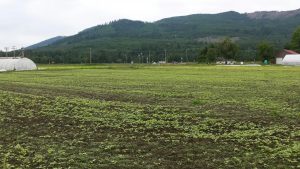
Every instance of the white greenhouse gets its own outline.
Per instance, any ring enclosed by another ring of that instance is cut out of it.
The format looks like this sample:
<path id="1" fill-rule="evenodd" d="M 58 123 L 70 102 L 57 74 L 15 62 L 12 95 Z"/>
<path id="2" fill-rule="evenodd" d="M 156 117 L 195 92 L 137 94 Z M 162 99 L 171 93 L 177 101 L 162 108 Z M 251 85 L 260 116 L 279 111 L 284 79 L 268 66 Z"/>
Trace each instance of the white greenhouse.
<path id="1" fill-rule="evenodd" d="M 31 60 L 27 58 L 23 57 L 0 57 L 0 71 L 17 71 L 32 70 L 36 70 L 37 68 L 36 64 Z"/>
<path id="2" fill-rule="evenodd" d="M 283 62 L 282 60 L 283 65 L 295 65 L 300 66 L 300 54 L 292 54 L 290 55 L 286 55 L 283 60 Z"/>
<path id="3" fill-rule="evenodd" d="M 296 55 L 287 55 L 283 58 L 282 63 L 284 65 L 289 65 L 300 66 L 300 54 Z"/>

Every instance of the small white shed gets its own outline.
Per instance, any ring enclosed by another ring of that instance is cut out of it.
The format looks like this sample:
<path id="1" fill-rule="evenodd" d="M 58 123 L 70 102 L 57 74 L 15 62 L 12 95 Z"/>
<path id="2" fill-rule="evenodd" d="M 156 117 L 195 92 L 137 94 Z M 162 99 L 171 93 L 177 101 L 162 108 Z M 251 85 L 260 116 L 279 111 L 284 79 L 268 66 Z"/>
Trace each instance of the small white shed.
<path id="1" fill-rule="evenodd" d="M 283 65 L 296 65 L 300 66 L 300 54 L 292 54 L 290 55 L 286 55 L 283 60 L 283 62 L 282 60 Z"/>
<path id="2" fill-rule="evenodd" d="M 0 70 L 5 71 L 17 71 L 32 70 L 36 70 L 37 68 L 36 64 L 31 60 L 27 58 L 23 57 L 0 57 Z"/>
<path id="3" fill-rule="evenodd" d="M 276 60 L 276 64 L 281 65 L 283 64 L 283 58 L 279 57 L 277 57 Z"/>

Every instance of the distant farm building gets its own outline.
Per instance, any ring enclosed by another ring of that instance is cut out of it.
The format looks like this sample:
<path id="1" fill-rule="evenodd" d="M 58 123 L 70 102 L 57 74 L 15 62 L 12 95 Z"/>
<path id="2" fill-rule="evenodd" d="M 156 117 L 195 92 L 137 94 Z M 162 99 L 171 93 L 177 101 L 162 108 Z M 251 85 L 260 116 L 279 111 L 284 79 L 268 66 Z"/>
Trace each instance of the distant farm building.
<path id="1" fill-rule="evenodd" d="M 291 50 L 288 50 L 284 49 L 284 50 L 277 54 L 276 59 L 276 64 L 278 64 L 282 65 L 283 63 L 284 58 L 288 55 L 300 55 L 296 52 Z"/>
<path id="2" fill-rule="evenodd" d="M 218 57 L 217 60 L 216 64 L 219 65 L 234 65 L 238 63 L 234 60 L 228 60 L 223 57 Z"/>
<path id="3" fill-rule="evenodd" d="M 0 57 L 0 71 L 17 71 L 32 70 L 36 70 L 37 68 L 36 64 L 31 60 L 27 58 L 23 57 Z"/>
<path id="4" fill-rule="evenodd" d="M 289 54 L 291 55 L 286 55 L 283 60 L 282 63 L 284 65 L 289 65 L 300 66 L 300 54 Z"/>
<path id="5" fill-rule="evenodd" d="M 162 64 L 166 64 L 168 62 L 164 61 L 160 61 L 157 63 Z"/>

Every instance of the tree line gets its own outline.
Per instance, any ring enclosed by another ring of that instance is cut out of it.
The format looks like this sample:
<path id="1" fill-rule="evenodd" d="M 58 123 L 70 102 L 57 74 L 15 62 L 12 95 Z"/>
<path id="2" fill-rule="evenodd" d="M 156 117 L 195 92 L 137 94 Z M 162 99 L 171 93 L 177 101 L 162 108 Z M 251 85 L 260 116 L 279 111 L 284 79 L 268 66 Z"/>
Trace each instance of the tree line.
<path id="1" fill-rule="evenodd" d="M 244 61 L 249 61 L 249 57 L 246 59 L 242 57 L 238 54 L 240 49 L 238 44 L 234 43 L 231 39 L 227 38 L 221 42 L 217 43 L 210 44 L 203 48 L 200 52 L 198 62 L 203 63 L 214 63 L 218 60 L 223 61 L 233 60 Z M 262 41 L 257 45 L 256 52 L 255 56 L 253 58 L 255 62 L 256 58 L 257 60 L 269 63 L 275 63 L 276 53 L 281 49 L 276 49 L 274 45 L 270 42 L 266 41 Z M 289 43 L 285 45 L 285 49 L 289 49 L 294 50 L 298 52 L 300 52 L 300 27 L 298 28 L 297 28 L 292 37 L 290 43 Z"/>
<path id="2" fill-rule="evenodd" d="M 125 46 L 119 43 L 114 46 L 109 43 L 105 44 L 108 45 L 101 48 L 94 46 L 92 48 L 91 59 L 93 63 L 148 63 L 161 61 L 174 62 L 191 62 L 210 63 L 214 63 L 218 60 L 222 60 L 227 61 L 227 60 L 246 61 L 263 61 L 274 62 L 275 58 L 275 53 L 281 50 L 272 43 L 268 41 L 262 41 L 256 46 L 247 47 L 235 42 L 229 38 L 228 38 L 216 43 L 194 43 L 183 41 L 177 41 L 173 42 L 169 41 L 163 41 L 147 43 L 140 43 L 140 46 L 131 48 L 131 43 L 126 44 L 124 49 L 117 46 Z M 37 63 L 89 63 L 90 59 L 90 46 L 86 47 L 74 48 L 61 48 L 49 50 L 42 49 L 40 50 L 26 50 L 24 55 Z M 300 52 L 300 26 L 293 34 L 290 42 L 284 46 L 287 49 L 291 49 Z M 0 53 L 0 57 L 5 57 L 6 53 L 2 51 Z M 13 56 L 13 52 L 9 52 L 7 56 Z M 136 46 L 133 43 L 132 46 Z"/>

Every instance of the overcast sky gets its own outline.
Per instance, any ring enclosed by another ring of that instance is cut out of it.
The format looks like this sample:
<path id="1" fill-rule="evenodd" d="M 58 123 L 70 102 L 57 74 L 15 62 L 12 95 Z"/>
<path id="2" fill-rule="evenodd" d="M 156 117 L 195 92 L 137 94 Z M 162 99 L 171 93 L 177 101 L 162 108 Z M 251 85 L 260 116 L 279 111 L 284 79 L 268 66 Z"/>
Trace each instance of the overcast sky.
<path id="1" fill-rule="evenodd" d="M 23 46 L 27 46 L 46 39 L 60 35 L 66 36 L 75 34 L 80 31 L 89 27 L 105 23 L 110 21 L 124 18 L 136 20 L 149 21 L 155 21 L 166 17 L 177 16 L 199 13 L 216 13 L 234 10 L 241 13 L 268 10 L 277 10 L 281 11 L 288 10 L 292 10 L 300 8 L 300 0 L 253 0 L 249 1 L 241 0 L 0 0 L 0 50 L 4 50 L 6 46 L 10 47 L 15 46 L 19 48 Z"/>

